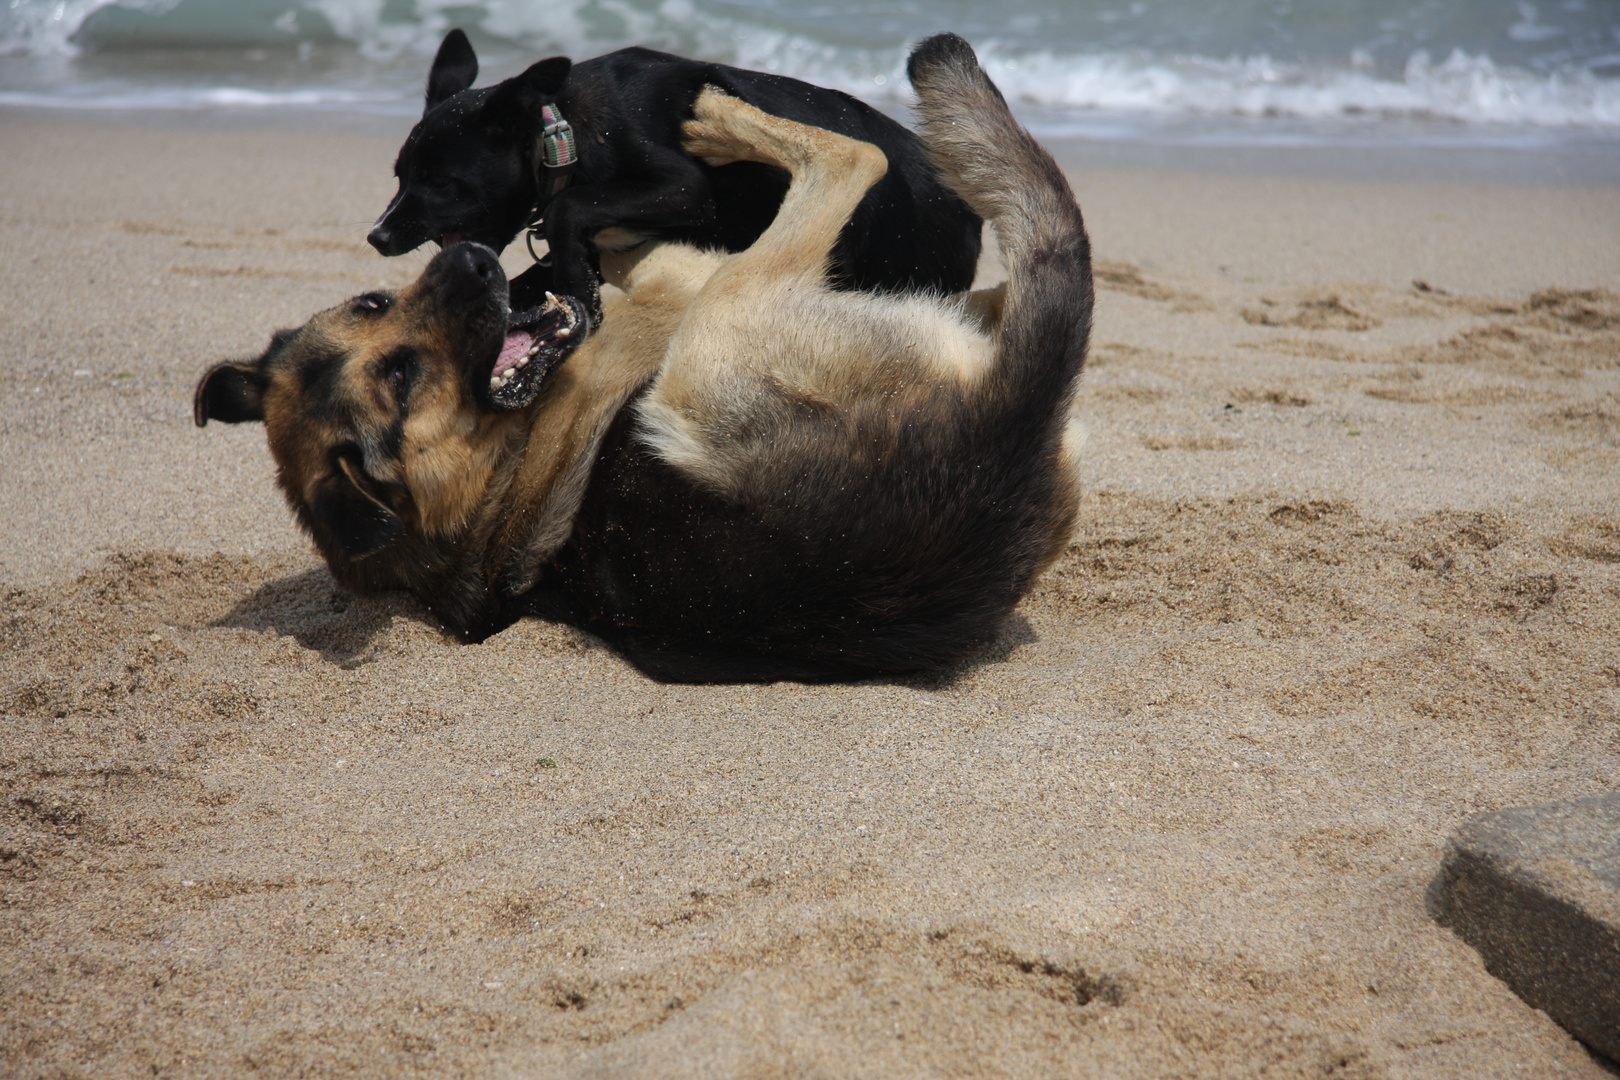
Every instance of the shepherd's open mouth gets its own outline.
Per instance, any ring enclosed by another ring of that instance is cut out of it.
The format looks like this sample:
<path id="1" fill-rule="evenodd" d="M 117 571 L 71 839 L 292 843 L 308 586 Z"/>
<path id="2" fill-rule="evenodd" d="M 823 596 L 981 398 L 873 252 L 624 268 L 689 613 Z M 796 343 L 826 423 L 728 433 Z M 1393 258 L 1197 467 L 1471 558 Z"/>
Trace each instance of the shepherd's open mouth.
<path id="1" fill-rule="evenodd" d="M 508 316 L 506 336 L 489 377 L 489 396 L 496 409 L 508 411 L 526 407 L 537 395 L 545 375 L 565 361 L 589 334 L 589 321 L 584 304 L 570 297 L 558 297 L 547 292 L 545 304 Z"/>

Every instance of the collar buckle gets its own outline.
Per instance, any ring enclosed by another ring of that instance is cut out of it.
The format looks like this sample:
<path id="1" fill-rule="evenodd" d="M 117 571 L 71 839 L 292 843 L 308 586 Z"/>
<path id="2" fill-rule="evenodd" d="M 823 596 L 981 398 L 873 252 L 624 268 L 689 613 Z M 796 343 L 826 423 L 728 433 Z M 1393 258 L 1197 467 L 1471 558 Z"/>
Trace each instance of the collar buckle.
<path id="1" fill-rule="evenodd" d="M 550 263 L 550 255 L 543 257 L 536 254 L 533 246 L 535 233 L 544 225 L 544 209 L 569 183 L 578 160 L 576 139 L 572 127 L 553 103 L 541 106 L 542 132 L 538 149 L 536 167 L 539 199 L 532 219 L 526 227 L 526 243 L 532 258 L 542 266 Z"/>

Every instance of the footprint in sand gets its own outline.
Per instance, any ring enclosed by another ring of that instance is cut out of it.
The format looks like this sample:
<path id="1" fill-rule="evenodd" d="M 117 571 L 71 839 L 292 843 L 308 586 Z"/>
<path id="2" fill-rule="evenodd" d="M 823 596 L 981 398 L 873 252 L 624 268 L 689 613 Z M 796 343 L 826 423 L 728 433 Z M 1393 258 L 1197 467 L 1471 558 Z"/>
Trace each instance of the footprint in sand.
<path id="1" fill-rule="evenodd" d="M 1549 401 L 1553 395 L 1516 386 L 1495 384 L 1452 390 L 1441 390 L 1408 383 L 1401 385 L 1375 387 L 1365 390 L 1365 394 L 1376 399 L 1408 404 L 1434 404 L 1459 407 L 1472 407 Z"/>
<path id="2" fill-rule="evenodd" d="M 1588 445 L 1620 447 L 1620 412 L 1596 405 L 1574 405 L 1540 417 L 1532 425 L 1539 429 L 1566 436 Z"/>
<path id="3" fill-rule="evenodd" d="M 1240 388 L 1229 394 L 1230 402 L 1242 404 L 1267 404 L 1285 407 L 1303 407 L 1311 404 L 1311 400 L 1302 394 L 1287 390 L 1273 389 Z"/>
<path id="4" fill-rule="evenodd" d="M 1620 527 L 1611 522 L 1597 519 L 1584 519 L 1574 523 L 1559 536 L 1548 543 L 1548 547 L 1556 554 L 1607 564 L 1620 564 Z"/>
<path id="5" fill-rule="evenodd" d="M 1197 294 L 1168 287 L 1145 278 L 1138 267 L 1128 262 L 1112 260 L 1093 260 L 1093 279 L 1098 287 L 1135 296 L 1149 300 L 1175 303 L 1178 310 L 1202 310 L 1208 307 L 1207 302 Z"/>
<path id="6" fill-rule="evenodd" d="M 1246 322 L 1255 325 L 1317 330 L 1364 331 L 1383 325 L 1382 320 L 1346 300 L 1340 292 L 1311 290 L 1296 298 L 1262 297 L 1257 305 L 1245 307 L 1239 312 Z"/>
<path id="7" fill-rule="evenodd" d="M 1468 329 L 1440 343 L 1399 350 L 1402 359 L 1423 363 L 1484 363 L 1516 370 L 1535 372 L 1552 368 L 1560 371 L 1609 370 L 1620 367 L 1620 295 L 1602 288 L 1583 290 L 1552 289 L 1539 291 L 1522 304 L 1492 307 L 1499 315 L 1486 325 Z"/>
<path id="8" fill-rule="evenodd" d="M 1236 449 L 1240 444 L 1239 440 L 1228 438 L 1209 436 L 1183 436 L 1173 437 L 1143 436 L 1140 441 L 1145 448 L 1154 451 L 1174 450 L 1193 451 L 1219 451 Z"/>

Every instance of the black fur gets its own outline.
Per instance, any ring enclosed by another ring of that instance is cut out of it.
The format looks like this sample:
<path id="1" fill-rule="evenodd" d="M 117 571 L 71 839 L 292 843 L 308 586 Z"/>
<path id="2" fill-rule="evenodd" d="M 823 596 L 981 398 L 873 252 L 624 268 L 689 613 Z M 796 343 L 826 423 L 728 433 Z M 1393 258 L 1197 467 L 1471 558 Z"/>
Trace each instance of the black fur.
<path id="1" fill-rule="evenodd" d="M 881 441 L 867 461 L 808 457 L 775 502 L 743 506 L 710 494 L 634 441 L 631 409 L 621 414 L 604 445 L 572 536 L 530 597 L 534 613 L 575 622 L 610 641 L 645 673 L 666 682 L 825 681 L 944 668 L 983 649 L 1031 582 L 1049 538 L 1056 491 L 1050 461 L 1062 432 L 1050 412 L 1004 429 L 970 403 L 954 403 L 940 396 L 897 439 L 890 424 L 872 424 L 870 434 Z M 1052 297 L 1071 312 L 1067 327 L 1053 339 L 1053 352 L 1083 356 L 1085 325 L 1074 325 L 1071 293 Z"/>
<path id="2" fill-rule="evenodd" d="M 537 303 L 543 290 L 580 298 L 597 316 L 599 277 L 592 238 L 607 228 L 739 252 L 750 245 L 772 220 L 788 186 L 785 170 L 747 161 L 713 169 L 682 151 L 680 129 L 702 87 L 712 84 L 769 113 L 873 143 L 887 155 L 891 169 L 861 203 L 834 251 L 830 277 L 836 286 L 879 291 L 910 290 L 963 291 L 971 285 L 980 252 L 981 219 L 944 185 L 914 133 L 851 96 L 791 79 L 632 47 L 571 66 L 566 58 L 551 58 L 496 86 L 470 90 L 478 62 L 460 30 L 447 35 L 429 77 L 426 112 L 402 147 L 395 168 L 400 190 L 368 237 L 380 253 L 393 256 L 445 237 L 474 240 L 500 252 L 524 230 L 542 201 L 536 167 L 541 105 L 553 101 L 574 128 L 580 160 L 569 186 L 542 208 L 551 266 L 537 266 L 512 281 L 514 309 Z"/>
<path id="3" fill-rule="evenodd" d="M 201 427 L 212 418 L 229 424 L 264 420 L 263 401 L 265 379 L 259 367 L 235 362 L 226 362 L 217 365 L 205 374 L 194 397 L 194 422 Z"/>
<path id="4" fill-rule="evenodd" d="M 311 500 L 310 512 L 315 521 L 335 540 L 347 560 L 358 560 L 381 550 L 406 535 L 402 521 L 370 488 L 371 484 L 353 455 L 340 455 L 337 469 L 317 485 Z"/>

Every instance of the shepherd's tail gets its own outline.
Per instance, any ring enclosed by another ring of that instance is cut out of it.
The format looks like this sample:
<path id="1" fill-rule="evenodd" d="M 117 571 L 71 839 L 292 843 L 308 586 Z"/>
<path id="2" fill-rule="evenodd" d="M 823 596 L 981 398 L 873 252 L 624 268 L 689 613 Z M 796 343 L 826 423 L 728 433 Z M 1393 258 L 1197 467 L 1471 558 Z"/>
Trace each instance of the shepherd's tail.
<path id="1" fill-rule="evenodd" d="M 1089 243 L 1079 209 L 1064 175 L 1050 155 L 1013 118 L 1002 95 L 980 67 L 972 47 L 963 38 L 946 32 L 925 40 L 911 53 L 907 71 L 919 98 L 915 107 L 922 139 L 948 184 L 995 229 L 1008 277 L 996 359 L 984 399 L 997 415 L 986 419 L 1026 433 L 1042 419 L 1062 424 L 1085 359 L 1093 302 Z"/>

